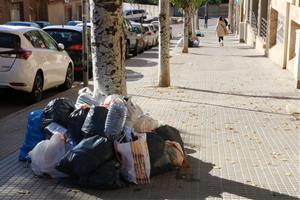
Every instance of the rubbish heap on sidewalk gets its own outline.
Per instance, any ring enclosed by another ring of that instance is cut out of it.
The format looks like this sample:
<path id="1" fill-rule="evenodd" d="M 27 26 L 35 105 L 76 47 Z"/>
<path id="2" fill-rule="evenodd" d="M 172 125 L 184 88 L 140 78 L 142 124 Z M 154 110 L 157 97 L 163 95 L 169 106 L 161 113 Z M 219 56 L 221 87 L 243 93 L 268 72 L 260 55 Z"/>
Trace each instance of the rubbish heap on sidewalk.
<path id="1" fill-rule="evenodd" d="M 168 125 L 163 125 L 157 120 L 148 115 L 143 113 L 142 109 L 129 98 L 117 95 L 104 96 L 94 97 L 91 91 L 87 88 L 83 88 L 80 92 L 75 106 L 68 98 L 58 98 L 50 101 L 44 109 L 34 111 L 29 114 L 26 134 L 24 143 L 20 150 L 19 161 L 31 161 L 31 168 L 34 173 L 39 176 L 49 176 L 52 178 L 66 178 L 71 179 L 73 183 L 81 187 L 85 187 L 103 189 L 114 189 L 124 187 L 129 183 L 140 184 L 146 184 L 150 183 L 150 177 L 166 172 L 178 167 L 182 167 L 186 160 L 183 141 L 178 130 Z"/>

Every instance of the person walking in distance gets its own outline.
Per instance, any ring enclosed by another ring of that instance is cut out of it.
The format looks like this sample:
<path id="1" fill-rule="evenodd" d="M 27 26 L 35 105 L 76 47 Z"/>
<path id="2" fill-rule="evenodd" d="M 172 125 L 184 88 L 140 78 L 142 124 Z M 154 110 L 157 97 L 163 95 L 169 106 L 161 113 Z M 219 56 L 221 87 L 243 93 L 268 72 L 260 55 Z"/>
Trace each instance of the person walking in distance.
<path id="1" fill-rule="evenodd" d="M 224 46 L 223 39 L 224 41 L 224 36 L 228 34 L 228 33 L 224 19 L 221 17 L 219 17 L 216 28 L 216 32 L 218 37 L 219 44 L 220 46 Z"/>
<path id="2" fill-rule="evenodd" d="M 204 18 L 205 23 L 204 24 L 204 28 L 208 28 L 208 16 L 206 14 Z"/>

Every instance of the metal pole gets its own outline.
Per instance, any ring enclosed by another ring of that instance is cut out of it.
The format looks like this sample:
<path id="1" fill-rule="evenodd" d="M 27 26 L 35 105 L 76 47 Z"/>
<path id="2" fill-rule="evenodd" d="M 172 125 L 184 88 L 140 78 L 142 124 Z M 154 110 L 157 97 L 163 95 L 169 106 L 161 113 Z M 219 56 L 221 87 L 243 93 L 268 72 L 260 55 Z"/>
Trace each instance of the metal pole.
<path id="1" fill-rule="evenodd" d="M 88 60 L 88 45 L 87 28 L 87 23 L 88 5 L 88 0 L 82 0 L 82 14 L 83 26 L 82 43 L 83 48 L 82 49 L 82 58 L 83 76 L 83 86 L 86 87 L 88 86 L 89 77 Z"/>

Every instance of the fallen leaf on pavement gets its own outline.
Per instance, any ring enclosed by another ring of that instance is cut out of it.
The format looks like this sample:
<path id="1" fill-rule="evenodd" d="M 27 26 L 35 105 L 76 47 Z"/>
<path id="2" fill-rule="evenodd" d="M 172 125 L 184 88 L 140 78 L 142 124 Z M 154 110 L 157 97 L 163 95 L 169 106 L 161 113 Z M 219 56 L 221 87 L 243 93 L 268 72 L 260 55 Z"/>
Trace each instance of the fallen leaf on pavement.
<path id="1" fill-rule="evenodd" d="M 18 194 L 30 194 L 30 191 L 28 190 L 20 190 L 19 189 Z"/>
<path id="2" fill-rule="evenodd" d="M 69 189 L 68 192 L 72 192 L 77 193 L 81 191 L 78 189 Z"/>
<path id="3" fill-rule="evenodd" d="M 286 172 L 285 175 L 288 176 L 292 176 L 292 173 L 290 172 Z"/>

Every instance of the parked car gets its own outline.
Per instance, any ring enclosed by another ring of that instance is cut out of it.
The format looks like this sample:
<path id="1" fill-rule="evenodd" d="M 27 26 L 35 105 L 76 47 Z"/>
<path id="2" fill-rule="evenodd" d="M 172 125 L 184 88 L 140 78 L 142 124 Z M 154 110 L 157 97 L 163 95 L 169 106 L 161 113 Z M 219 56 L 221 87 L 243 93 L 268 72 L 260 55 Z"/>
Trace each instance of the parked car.
<path id="1" fill-rule="evenodd" d="M 33 22 L 37 24 L 41 27 L 39 28 L 43 28 L 47 26 L 51 25 L 50 22 L 46 21 L 35 21 Z"/>
<path id="2" fill-rule="evenodd" d="M 124 26 L 126 42 L 126 57 L 128 57 L 130 52 L 134 56 L 136 56 L 137 55 L 139 50 L 138 35 L 134 30 L 132 25 L 131 25 L 130 21 L 124 18 L 123 24 Z"/>
<path id="3" fill-rule="evenodd" d="M 74 75 L 73 68 L 73 63 L 71 59 L 64 50 L 64 46 L 55 42 L 46 32 L 34 27 L 15 26 L 5 25 L 0 25 L 0 88 L 11 88 L 17 90 L 28 92 L 33 101 L 38 101 L 42 99 L 42 94 L 44 90 L 54 87 L 59 86 L 64 89 L 68 89 L 72 87 Z"/>
<path id="4" fill-rule="evenodd" d="M 41 28 L 38 24 L 33 22 L 19 21 L 8 21 L 10 22 L 6 22 L 5 25 L 18 26 L 28 26 L 32 27 Z"/>
<path id="5" fill-rule="evenodd" d="M 123 12 L 126 19 L 127 18 L 129 20 L 135 21 L 139 21 L 139 22 L 147 18 L 147 14 L 148 14 L 145 10 L 141 9 L 130 9 L 126 10 Z"/>
<path id="6" fill-rule="evenodd" d="M 73 61 L 74 63 L 74 69 L 75 77 L 76 79 L 80 79 L 84 76 L 82 76 L 83 71 L 82 60 L 82 35 L 83 27 L 78 26 L 56 25 L 54 26 L 48 26 L 43 29 L 46 32 L 52 37 L 57 41 L 55 42 L 61 43 L 64 45 L 66 50 Z M 89 77 L 92 77 L 92 61 L 91 56 L 89 53 L 88 58 Z M 91 50 L 91 46 L 90 42 L 88 44 L 89 50 Z M 90 40 L 90 34 L 88 34 L 88 40 L 89 42 Z M 90 31 L 87 32 L 90 33 Z"/>
<path id="7" fill-rule="evenodd" d="M 157 41 L 158 41 L 156 33 L 156 30 L 154 30 L 154 26 L 151 24 L 143 24 L 143 25 L 146 35 L 148 35 L 149 39 L 148 40 L 148 47 L 150 48 L 157 45 Z"/>
<path id="8" fill-rule="evenodd" d="M 151 24 L 154 25 L 155 28 L 158 32 L 159 28 L 159 21 L 152 21 Z M 172 33 L 172 28 L 170 25 L 169 30 L 169 34 L 171 40 L 173 38 Z"/>
<path id="9" fill-rule="evenodd" d="M 130 21 L 131 25 L 132 24 L 134 32 L 138 33 L 137 34 L 138 45 L 139 53 L 140 53 L 147 49 L 148 39 L 147 34 L 146 36 L 144 28 L 141 23 Z"/>
<path id="10" fill-rule="evenodd" d="M 69 22 L 68 20 L 67 25 L 72 26 L 76 26 L 78 24 L 82 23 L 82 21 L 74 20 L 70 21 Z"/>

